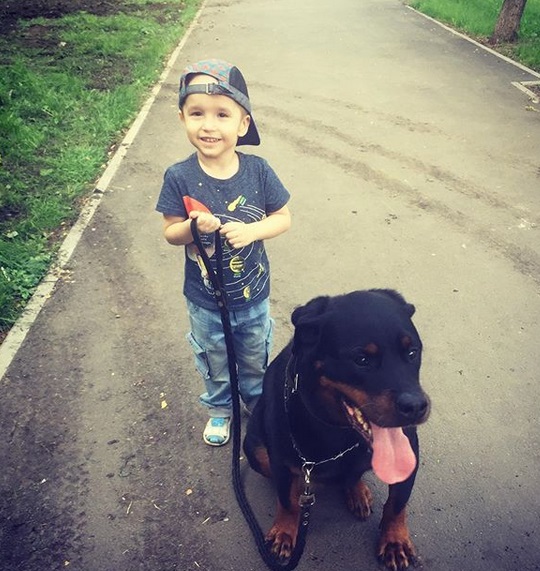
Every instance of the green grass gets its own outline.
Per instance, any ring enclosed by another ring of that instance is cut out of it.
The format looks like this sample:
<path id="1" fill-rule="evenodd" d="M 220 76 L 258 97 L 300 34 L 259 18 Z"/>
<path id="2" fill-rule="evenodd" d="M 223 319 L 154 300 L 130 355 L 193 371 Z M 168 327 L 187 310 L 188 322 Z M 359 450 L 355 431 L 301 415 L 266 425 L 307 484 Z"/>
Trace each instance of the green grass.
<path id="1" fill-rule="evenodd" d="M 410 0 L 408 4 L 418 10 L 482 42 L 486 42 L 494 30 L 503 0 Z M 498 50 L 510 57 L 537 71 L 540 71 L 540 0 L 527 0 L 519 33 L 519 41 L 515 44 L 509 44 L 497 46 Z"/>
<path id="2" fill-rule="evenodd" d="M 167 58 L 179 41 L 198 8 L 200 0 L 163 0 L 158 3 L 141 0 L 119 0 L 116 4 L 117 13 L 101 16 L 81 12 L 54 19 L 21 20 L 14 31 L 0 36 L 0 336 L 9 329 L 53 261 L 60 240 L 77 216 L 84 200 L 93 190 L 93 182 L 99 177 L 111 146 L 119 142 L 160 73 Z"/>

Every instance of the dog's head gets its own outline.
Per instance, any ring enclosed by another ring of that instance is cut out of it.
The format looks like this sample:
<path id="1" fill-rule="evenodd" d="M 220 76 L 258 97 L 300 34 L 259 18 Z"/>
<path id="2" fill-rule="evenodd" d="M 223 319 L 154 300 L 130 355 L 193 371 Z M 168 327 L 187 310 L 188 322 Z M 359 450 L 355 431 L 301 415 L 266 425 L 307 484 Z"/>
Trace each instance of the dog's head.
<path id="1" fill-rule="evenodd" d="M 394 290 L 366 290 L 335 297 L 319 297 L 294 311 L 292 317 L 295 330 L 293 345 L 299 376 L 298 389 L 303 402 L 312 415 L 327 423 L 353 427 L 369 444 L 374 452 L 373 465 L 379 461 L 386 462 L 389 456 L 407 452 L 411 463 L 410 450 L 405 451 L 401 428 L 420 424 L 428 418 L 430 406 L 429 399 L 420 386 L 419 377 L 422 354 L 422 343 L 411 318 L 416 309 Z M 391 483 L 399 476 L 390 474 L 379 474 L 380 478 Z"/>

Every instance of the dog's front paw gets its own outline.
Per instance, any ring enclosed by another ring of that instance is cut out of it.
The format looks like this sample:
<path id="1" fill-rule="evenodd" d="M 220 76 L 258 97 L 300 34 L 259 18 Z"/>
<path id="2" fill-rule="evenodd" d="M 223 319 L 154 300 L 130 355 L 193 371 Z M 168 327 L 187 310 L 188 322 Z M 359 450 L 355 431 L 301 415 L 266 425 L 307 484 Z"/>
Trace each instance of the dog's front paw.
<path id="1" fill-rule="evenodd" d="M 290 558 L 292 554 L 296 540 L 296 530 L 286 530 L 275 523 L 266 536 L 266 542 L 271 554 L 273 555 L 280 564 L 285 564 Z"/>
<path id="2" fill-rule="evenodd" d="M 372 511 L 373 498 L 370 490 L 366 484 L 359 480 L 352 486 L 346 489 L 346 497 L 347 505 L 350 511 L 361 520 L 364 521 L 371 515 Z"/>
<path id="3" fill-rule="evenodd" d="M 378 555 L 379 561 L 385 565 L 388 570 L 395 571 L 400 571 L 408 569 L 414 566 L 416 562 L 416 555 L 414 547 L 409 537 L 408 533 L 404 535 L 393 537 L 391 533 L 385 533 L 381 538 L 379 544 L 379 551 Z"/>

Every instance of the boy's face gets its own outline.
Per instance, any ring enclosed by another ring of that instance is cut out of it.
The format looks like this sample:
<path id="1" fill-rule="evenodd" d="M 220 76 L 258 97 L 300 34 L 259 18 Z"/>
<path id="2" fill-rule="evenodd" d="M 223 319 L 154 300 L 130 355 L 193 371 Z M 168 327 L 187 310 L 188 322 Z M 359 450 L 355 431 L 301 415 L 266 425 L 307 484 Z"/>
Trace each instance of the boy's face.
<path id="1" fill-rule="evenodd" d="M 232 99 L 224 95 L 212 95 L 195 93 L 187 97 L 182 108 L 179 113 L 181 119 L 185 126 L 189 141 L 194 145 L 200 154 L 207 158 L 219 158 L 236 149 L 238 137 L 245 135 L 249 127 L 250 117 L 243 108 Z M 218 83 L 213 77 L 201 74 L 193 77 L 189 84 L 195 84 Z"/>

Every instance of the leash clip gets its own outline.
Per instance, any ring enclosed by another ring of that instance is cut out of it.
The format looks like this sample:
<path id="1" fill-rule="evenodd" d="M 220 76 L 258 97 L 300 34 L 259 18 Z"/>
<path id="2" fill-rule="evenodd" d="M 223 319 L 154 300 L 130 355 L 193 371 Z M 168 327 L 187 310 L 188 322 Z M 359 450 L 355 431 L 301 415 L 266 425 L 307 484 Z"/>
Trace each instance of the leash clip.
<path id="1" fill-rule="evenodd" d="M 305 461 L 302 466 L 302 472 L 304 476 L 304 489 L 303 493 L 299 496 L 299 505 L 302 507 L 307 507 L 312 506 L 315 502 L 315 494 L 311 490 L 311 472 L 315 466 L 315 462 L 309 462 Z"/>
<path id="2" fill-rule="evenodd" d="M 302 465 L 302 472 L 304 476 L 304 481 L 306 486 L 309 486 L 311 482 L 311 473 L 313 469 L 315 466 L 315 462 L 304 461 Z"/>
<path id="3" fill-rule="evenodd" d="M 313 493 L 308 494 L 304 493 L 300 495 L 299 500 L 299 505 L 303 508 L 312 506 L 315 502 L 315 494 Z"/>

